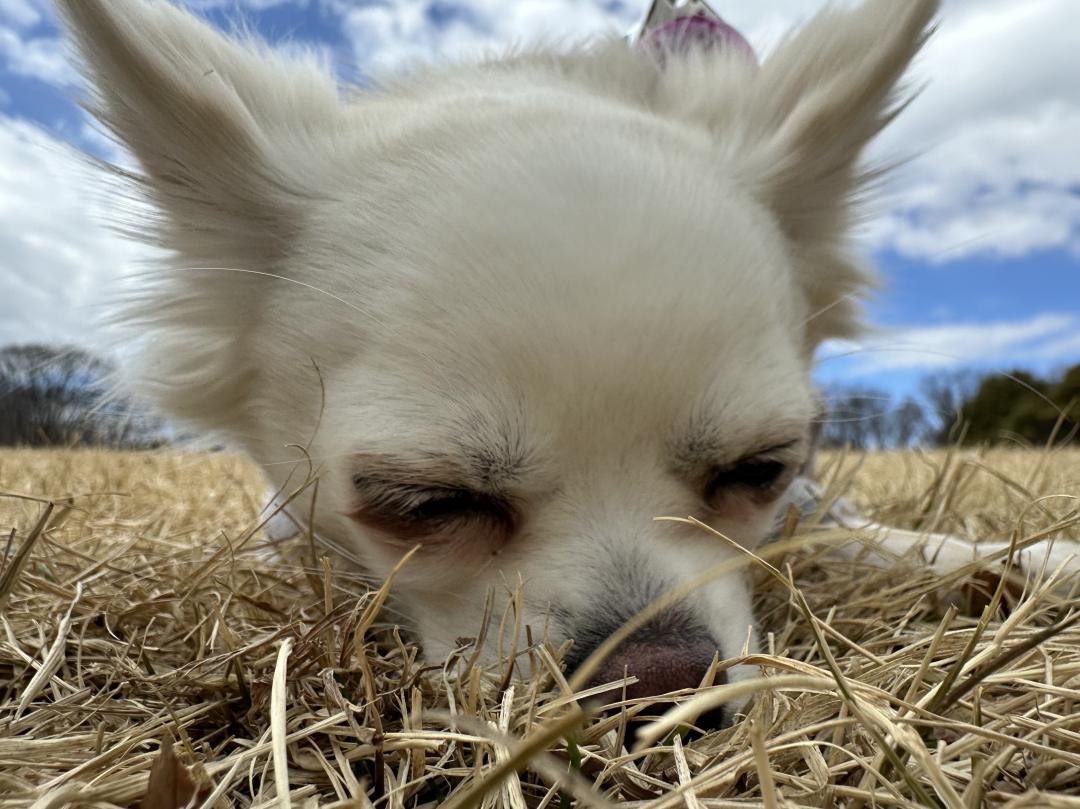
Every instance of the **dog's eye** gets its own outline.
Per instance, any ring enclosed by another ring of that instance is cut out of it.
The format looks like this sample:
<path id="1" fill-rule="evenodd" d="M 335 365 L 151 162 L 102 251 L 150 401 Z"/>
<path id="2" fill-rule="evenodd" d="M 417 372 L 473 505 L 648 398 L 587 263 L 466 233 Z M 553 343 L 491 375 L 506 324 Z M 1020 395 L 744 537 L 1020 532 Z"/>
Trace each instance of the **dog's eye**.
<path id="1" fill-rule="evenodd" d="M 781 493 L 793 474 L 793 467 L 785 461 L 770 457 L 754 457 L 738 461 L 731 465 L 714 469 L 709 476 L 705 492 L 705 501 L 710 504 L 715 504 L 728 494 L 745 494 L 761 500 L 769 500 Z"/>
<path id="2" fill-rule="evenodd" d="M 487 519 L 500 520 L 508 516 L 502 503 L 491 497 L 467 490 L 446 489 L 425 491 L 414 497 L 415 505 L 410 505 L 402 514 L 407 520 L 432 524 L 465 519 Z"/>
<path id="3" fill-rule="evenodd" d="M 470 530 L 509 534 L 514 526 L 514 512 L 508 503 L 492 495 L 463 488 L 435 486 L 380 485 L 369 480 L 356 478 L 354 484 L 361 501 L 359 507 L 350 515 L 359 522 L 369 525 L 394 538 L 412 540 L 462 533 Z"/>

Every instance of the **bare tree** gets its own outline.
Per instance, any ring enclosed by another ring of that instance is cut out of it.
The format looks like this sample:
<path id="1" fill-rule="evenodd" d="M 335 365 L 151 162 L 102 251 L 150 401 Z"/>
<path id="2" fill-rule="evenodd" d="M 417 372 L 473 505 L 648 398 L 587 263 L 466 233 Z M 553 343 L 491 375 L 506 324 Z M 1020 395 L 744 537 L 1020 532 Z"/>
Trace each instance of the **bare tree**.
<path id="1" fill-rule="evenodd" d="M 925 440 L 929 443 L 940 446 L 949 443 L 954 436 L 954 430 L 960 426 L 964 405 L 972 399 L 982 383 L 982 374 L 972 369 L 952 369 L 925 376 L 920 384 L 920 392 L 929 411 L 926 415 L 930 428 Z"/>
<path id="2" fill-rule="evenodd" d="M 826 398 L 828 410 L 822 432 L 822 445 L 829 447 L 848 447 L 864 450 L 873 450 L 910 447 L 925 440 L 933 430 L 927 419 L 926 408 L 911 396 L 898 401 L 886 391 L 871 388 L 853 387 L 834 387 Z"/>
<path id="3" fill-rule="evenodd" d="M 826 396 L 827 411 L 822 432 L 822 445 L 828 447 L 840 447 L 845 446 L 857 449 L 873 449 L 887 446 L 889 430 L 888 420 L 892 399 L 887 392 L 869 388 L 835 387 Z"/>
<path id="4" fill-rule="evenodd" d="M 931 428 L 924 407 L 913 398 L 909 396 L 894 410 L 891 417 L 892 431 L 890 445 L 899 448 L 907 448 L 923 442 L 930 437 Z"/>
<path id="5" fill-rule="evenodd" d="M 114 369 L 112 365 L 80 349 L 51 347 L 42 345 L 22 345 L 0 349 L 0 446 L 100 446 L 134 448 L 147 448 L 165 443 L 165 424 L 133 405 L 128 397 L 114 393 L 112 382 Z"/>

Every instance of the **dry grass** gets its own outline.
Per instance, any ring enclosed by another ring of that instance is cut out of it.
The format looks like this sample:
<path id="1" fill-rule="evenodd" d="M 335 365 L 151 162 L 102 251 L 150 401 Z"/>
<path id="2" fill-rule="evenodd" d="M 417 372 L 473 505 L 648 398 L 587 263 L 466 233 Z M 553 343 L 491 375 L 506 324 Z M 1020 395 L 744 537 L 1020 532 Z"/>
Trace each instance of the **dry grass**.
<path id="1" fill-rule="evenodd" d="M 1080 806 L 1080 628 L 1071 622 L 1077 601 L 1003 587 L 985 612 L 945 603 L 960 583 L 935 581 L 917 568 L 883 571 L 820 562 L 820 554 L 805 546 L 774 562 L 785 572 L 774 576 L 759 568 L 759 614 L 767 631 L 767 653 L 754 658 L 764 673 L 746 721 L 708 735 L 661 732 L 656 742 L 637 751 L 627 730 L 627 713 L 651 713 L 644 705 L 585 720 L 567 697 L 556 650 L 537 642 L 520 656 L 518 670 L 527 676 L 503 689 L 505 671 L 469 669 L 470 648 L 444 666 L 426 670 L 379 606 L 379 596 L 347 576 L 334 577 L 300 540 L 275 559 L 258 551 L 258 479 L 242 462 L 223 456 L 7 452 L 0 455 L 0 490 L 42 499 L 0 498 L 0 529 L 13 526 L 0 571 L 0 803 L 11 806 L 131 806 L 143 799 L 154 762 L 158 763 L 149 807 L 174 807 L 194 793 L 192 805 L 506 806 L 512 809 L 620 804 L 697 809 L 731 806 Z M 884 521 L 981 537 L 1029 536 L 1052 523 L 1074 519 L 1080 486 L 1080 453 L 993 452 L 983 457 L 909 454 L 825 459 L 821 475 Z M 191 777 L 161 750 L 170 738 Z"/>
<path id="2" fill-rule="evenodd" d="M 1076 497 L 1080 495 L 1080 450 L 1061 448 L 1046 453 L 1024 449 L 998 449 L 986 452 L 895 452 L 855 455 L 830 454 L 820 463 L 819 478 L 834 480 L 837 489 L 846 489 L 862 511 L 885 524 L 958 534 L 970 538 L 1008 537 L 1015 529 L 1027 535 L 1059 522 L 1077 509 Z M 1070 535 L 1080 539 L 1080 533 L 1074 527 Z"/>

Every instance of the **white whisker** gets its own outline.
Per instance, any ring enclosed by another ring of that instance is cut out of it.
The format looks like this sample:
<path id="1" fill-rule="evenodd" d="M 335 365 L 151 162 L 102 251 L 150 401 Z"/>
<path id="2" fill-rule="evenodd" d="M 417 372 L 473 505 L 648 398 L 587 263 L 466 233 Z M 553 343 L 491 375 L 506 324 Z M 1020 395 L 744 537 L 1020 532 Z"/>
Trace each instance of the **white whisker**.
<path id="1" fill-rule="evenodd" d="M 826 314 L 836 307 L 847 301 L 860 297 L 865 293 L 861 290 L 856 290 L 847 293 L 837 298 L 830 303 L 822 307 L 813 313 L 804 320 L 801 325 L 805 327 L 818 318 Z"/>
<path id="2" fill-rule="evenodd" d="M 330 298 L 340 303 L 382 326 L 387 325 L 369 310 L 365 310 L 336 294 L 315 285 L 286 276 L 264 271 L 231 267 L 210 267 L 174 267 L 173 271 L 184 272 L 209 271 L 237 273 L 264 277 L 287 282 L 310 290 Z"/>

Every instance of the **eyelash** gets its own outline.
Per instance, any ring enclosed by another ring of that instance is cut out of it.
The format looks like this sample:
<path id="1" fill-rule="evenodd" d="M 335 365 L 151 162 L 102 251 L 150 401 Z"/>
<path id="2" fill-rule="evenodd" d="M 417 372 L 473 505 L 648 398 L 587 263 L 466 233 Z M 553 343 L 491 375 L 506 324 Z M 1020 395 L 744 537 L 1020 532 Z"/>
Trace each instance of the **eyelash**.
<path id="1" fill-rule="evenodd" d="M 769 499 L 780 492 L 783 484 L 789 479 L 794 466 L 778 458 L 765 456 L 743 459 L 730 466 L 716 468 L 711 471 L 704 492 L 705 502 L 712 504 L 726 493 L 741 492 L 756 498 Z"/>
<path id="2" fill-rule="evenodd" d="M 402 538 L 429 537 L 463 530 L 470 527 L 509 533 L 514 529 L 515 515 L 510 505 L 495 496 L 463 488 L 447 487 L 402 486 L 397 484 L 382 484 L 359 478 L 354 480 L 354 486 L 359 493 L 367 492 L 360 507 L 352 515 L 355 519 Z"/>

